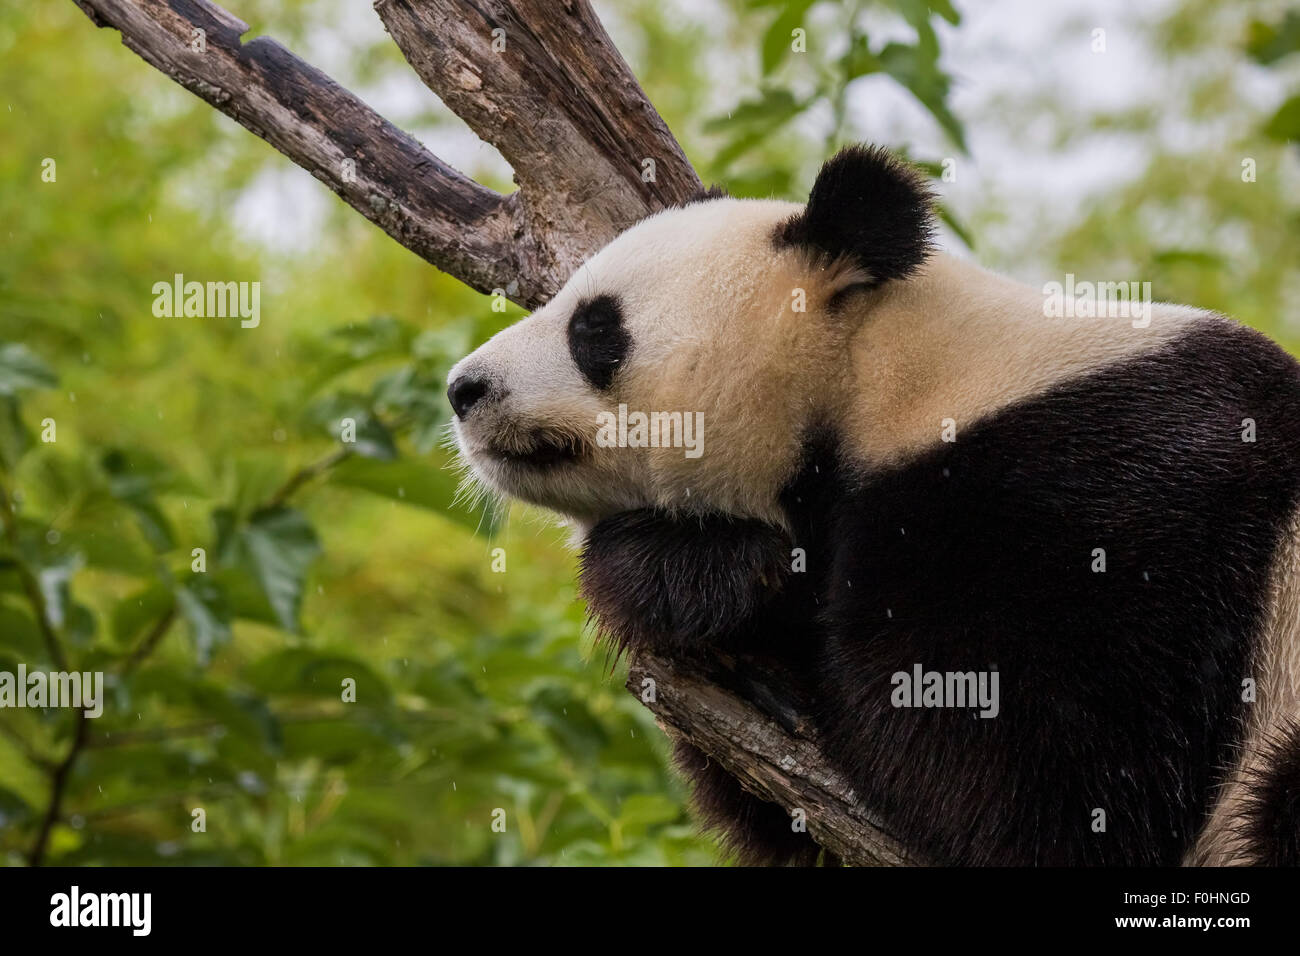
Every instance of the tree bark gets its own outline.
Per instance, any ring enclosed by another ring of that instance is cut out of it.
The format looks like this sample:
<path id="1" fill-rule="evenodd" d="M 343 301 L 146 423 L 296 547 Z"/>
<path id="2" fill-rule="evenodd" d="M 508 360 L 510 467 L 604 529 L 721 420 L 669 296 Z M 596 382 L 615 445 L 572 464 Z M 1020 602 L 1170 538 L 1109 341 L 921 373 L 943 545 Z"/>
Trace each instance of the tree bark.
<path id="1" fill-rule="evenodd" d="M 376 11 L 418 76 L 483 139 L 497 147 L 513 168 L 520 190 L 504 196 L 457 172 L 337 83 L 268 37 L 242 42 L 248 25 L 207 0 L 75 0 L 96 25 L 120 30 L 123 43 L 156 68 L 284 153 L 404 246 L 482 293 L 498 290 L 528 309 L 544 304 L 583 261 L 639 218 L 689 198 L 701 187 L 695 172 L 585 0 L 375 0 Z M 717 760 L 755 794 L 806 815 L 809 830 L 822 846 L 850 864 L 895 864 L 909 861 L 819 752 L 794 690 L 773 664 L 754 660 L 719 661 L 706 672 L 645 653 L 632 662 L 628 685 L 666 725 Z"/>
<path id="2" fill-rule="evenodd" d="M 679 734 L 723 765 L 747 790 L 786 809 L 790 813 L 803 810 L 810 835 L 823 847 L 850 865 L 913 865 L 919 862 L 885 832 L 879 820 L 863 807 L 850 786 L 818 749 L 814 731 L 807 719 L 802 690 L 794 686 L 778 662 L 747 657 L 739 660 L 720 655 L 706 665 L 694 661 L 687 664 L 643 651 L 631 661 L 626 687 L 654 712 L 669 734 Z"/>
<path id="3" fill-rule="evenodd" d="M 394 40 L 422 80 L 484 140 L 496 146 L 514 170 L 520 196 L 524 260 L 519 263 L 530 284 L 541 283 L 547 298 L 559 289 L 581 262 L 645 215 L 689 198 L 702 187 L 696 173 L 585 0 L 375 0 L 374 6 Z"/>

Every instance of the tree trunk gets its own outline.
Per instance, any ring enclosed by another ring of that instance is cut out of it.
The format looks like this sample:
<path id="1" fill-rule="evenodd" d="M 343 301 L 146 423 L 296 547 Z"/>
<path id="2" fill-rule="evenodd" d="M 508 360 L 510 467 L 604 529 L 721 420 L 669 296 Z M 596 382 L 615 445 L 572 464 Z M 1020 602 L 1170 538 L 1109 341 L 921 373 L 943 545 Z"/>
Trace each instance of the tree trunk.
<path id="1" fill-rule="evenodd" d="M 410 64 L 428 87 L 511 164 L 521 189 L 504 196 L 461 175 L 333 80 L 267 37 L 242 42 L 247 25 L 208 0 L 75 0 L 96 25 L 118 29 L 125 45 L 162 72 L 270 143 L 404 246 L 482 293 L 498 290 L 526 308 L 536 308 L 554 294 L 582 261 L 644 215 L 689 198 L 700 186 L 698 177 L 585 0 L 375 0 L 375 9 Z M 780 669 L 756 660 L 720 660 L 708 674 L 644 652 L 632 662 L 628 685 L 663 723 L 713 757 L 755 794 L 806 815 L 809 830 L 822 846 L 849 863 L 904 863 L 909 855 L 886 835 L 819 751 L 793 688 L 783 681 Z"/>

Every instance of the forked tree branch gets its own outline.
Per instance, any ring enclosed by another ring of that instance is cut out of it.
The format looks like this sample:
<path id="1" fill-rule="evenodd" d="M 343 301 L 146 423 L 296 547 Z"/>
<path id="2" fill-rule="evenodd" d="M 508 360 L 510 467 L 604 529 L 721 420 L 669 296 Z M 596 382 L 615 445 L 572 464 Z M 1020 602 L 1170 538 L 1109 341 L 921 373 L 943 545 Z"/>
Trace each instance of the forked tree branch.
<path id="1" fill-rule="evenodd" d="M 374 6 L 400 49 L 424 82 L 484 140 L 496 146 L 515 171 L 531 260 L 522 264 L 558 289 L 582 261 L 646 214 L 687 199 L 700 188 L 700 181 L 672 134 L 649 101 L 586 0 L 375 0 Z"/>
<path id="2" fill-rule="evenodd" d="M 404 246 L 481 292 L 500 288 L 524 307 L 536 308 L 556 292 L 584 259 L 642 216 L 689 198 L 701 185 L 696 174 L 585 0 L 375 0 L 376 12 L 424 83 L 511 164 L 521 189 L 501 196 L 454 170 L 341 86 L 267 37 L 241 41 L 248 26 L 208 0 L 75 0 L 97 25 L 119 29 L 124 43 L 149 63 L 283 152 Z M 807 816 L 808 829 L 825 848 L 851 864 L 906 863 L 909 855 L 888 837 L 822 756 L 780 671 L 756 661 L 723 663 L 708 673 L 644 653 L 632 663 L 629 685 L 670 728 L 713 757 L 756 794 Z M 654 681 L 653 701 L 642 693 L 647 677 Z"/>

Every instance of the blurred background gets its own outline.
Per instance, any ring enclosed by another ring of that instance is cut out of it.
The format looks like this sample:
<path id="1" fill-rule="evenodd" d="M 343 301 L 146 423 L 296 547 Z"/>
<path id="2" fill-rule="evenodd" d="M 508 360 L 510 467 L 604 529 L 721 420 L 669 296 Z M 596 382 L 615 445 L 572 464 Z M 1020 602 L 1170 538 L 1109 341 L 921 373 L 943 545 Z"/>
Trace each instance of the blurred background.
<path id="1" fill-rule="evenodd" d="M 84 721 L 72 710 L 0 709 L 0 862 L 82 864 L 709 864 L 720 860 L 710 841 L 694 834 L 660 732 L 586 632 L 563 528 L 522 507 L 489 513 L 458 500 L 445 434 L 444 372 L 457 357 L 518 316 L 442 275 L 361 219 L 307 173 L 139 60 L 66 0 L 0 0 L 0 491 L 0 669 L 104 671 L 104 716 Z M 1152 281 L 1154 296 L 1227 312 L 1300 351 L 1300 12 L 1284 2 L 945 1 L 628 0 L 596 3 L 607 28 L 703 177 L 739 195 L 803 198 L 820 161 L 846 141 L 883 142 L 926 166 L 945 207 L 944 247 L 1036 285 L 1063 277 Z M 509 168 L 441 106 L 409 69 L 368 5 L 334 0 L 228 0 L 226 8 L 333 76 L 454 165 L 495 188 L 511 189 Z M 185 279 L 261 282 L 261 321 L 154 316 L 153 283 Z M 357 422 L 357 443 L 342 446 L 336 429 L 344 416 Z"/>

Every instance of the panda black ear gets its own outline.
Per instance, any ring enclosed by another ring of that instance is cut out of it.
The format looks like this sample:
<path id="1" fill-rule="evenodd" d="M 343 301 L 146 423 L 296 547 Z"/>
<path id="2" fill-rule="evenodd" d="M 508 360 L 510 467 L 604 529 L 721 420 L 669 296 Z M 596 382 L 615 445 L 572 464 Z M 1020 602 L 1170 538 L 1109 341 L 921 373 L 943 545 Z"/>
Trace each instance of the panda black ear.
<path id="1" fill-rule="evenodd" d="M 866 274 L 865 285 L 872 286 L 907 277 L 926 259 L 931 250 L 934 227 L 930 193 L 917 172 L 883 148 L 858 145 L 846 147 L 822 165 L 804 210 L 782 224 L 777 234 L 780 243 L 807 248 L 831 259 L 848 259 Z"/>

